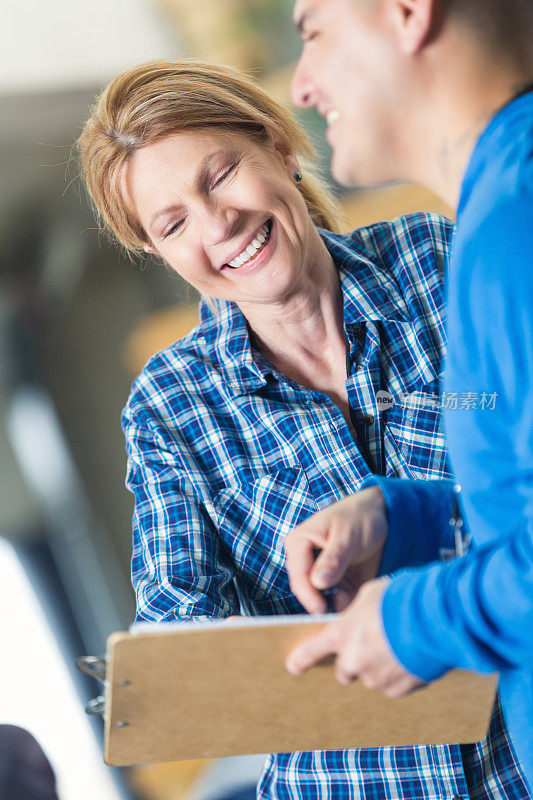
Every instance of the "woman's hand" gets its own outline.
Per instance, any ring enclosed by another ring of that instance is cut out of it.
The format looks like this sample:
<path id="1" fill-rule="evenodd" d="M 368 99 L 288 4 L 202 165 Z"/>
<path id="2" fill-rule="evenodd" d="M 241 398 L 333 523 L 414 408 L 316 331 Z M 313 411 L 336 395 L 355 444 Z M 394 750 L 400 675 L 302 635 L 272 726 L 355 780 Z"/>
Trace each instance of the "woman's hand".
<path id="1" fill-rule="evenodd" d="M 324 613 L 328 607 L 321 591 L 336 586 L 335 606 L 337 611 L 342 611 L 349 605 L 361 585 L 377 575 L 388 530 L 385 502 L 380 487 L 373 486 L 347 497 L 314 515 L 291 531 L 285 540 L 286 562 L 291 590 L 309 613 Z"/>

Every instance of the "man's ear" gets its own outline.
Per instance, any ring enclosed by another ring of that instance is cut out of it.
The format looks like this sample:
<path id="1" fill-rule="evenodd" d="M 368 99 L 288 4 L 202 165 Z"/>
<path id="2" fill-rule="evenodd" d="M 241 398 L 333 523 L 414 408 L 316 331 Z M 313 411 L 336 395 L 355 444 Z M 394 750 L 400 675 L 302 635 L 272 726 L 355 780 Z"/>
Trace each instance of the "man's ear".
<path id="1" fill-rule="evenodd" d="M 390 12 L 392 16 L 392 22 L 396 31 L 400 47 L 404 55 L 411 56 L 417 55 L 427 45 L 433 40 L 439 29 L 442 21 L 444 0 L 388 0 Z"/>

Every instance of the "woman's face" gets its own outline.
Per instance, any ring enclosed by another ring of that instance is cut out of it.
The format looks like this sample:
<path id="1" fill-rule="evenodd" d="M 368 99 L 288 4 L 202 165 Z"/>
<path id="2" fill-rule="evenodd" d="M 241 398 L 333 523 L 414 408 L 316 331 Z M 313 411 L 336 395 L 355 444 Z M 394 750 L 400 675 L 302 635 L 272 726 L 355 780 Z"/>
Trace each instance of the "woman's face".
<path id="1" fill-rule="evenodd" d="M 313 261 L 313 251 L 320 247 L 320 241 L 294 179 L 297 164 L 294 158 L 273 143 L 258 144 L 236 133 L 206 129 L 175 134 L 136 151 L 127 163 L 123 175 L 123 191 L 126 202 L 143 227 L 154 250 L 179 274 L 202 293 L 247 304 L 280 302 L 304 281 L 306 264 Z"/>

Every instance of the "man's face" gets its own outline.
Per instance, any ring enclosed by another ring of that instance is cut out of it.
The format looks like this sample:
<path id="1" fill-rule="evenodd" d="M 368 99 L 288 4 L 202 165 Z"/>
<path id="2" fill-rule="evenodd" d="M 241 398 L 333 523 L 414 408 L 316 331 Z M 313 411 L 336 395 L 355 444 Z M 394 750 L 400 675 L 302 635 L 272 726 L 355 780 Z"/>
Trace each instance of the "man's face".
<path id="1" fill-rule="evenodd" d="M 293 102 L 302 107 L 315 106 L 328 123 L 327 138 L 333 150 L 331 169 L 336 180 L 345 185 L 376 185 L 402 178 L 398 156 L 398 142 L 401 138 L 402 117 L 408 109 L 401 108 L 401 82 L 399 74 L 399 60 L 390 13 L 391 4 L 385 0 L 297 0 L 294 13 L 295 22 L 302 35 L 303 49 L 293 78 L 291 90 Z"/>

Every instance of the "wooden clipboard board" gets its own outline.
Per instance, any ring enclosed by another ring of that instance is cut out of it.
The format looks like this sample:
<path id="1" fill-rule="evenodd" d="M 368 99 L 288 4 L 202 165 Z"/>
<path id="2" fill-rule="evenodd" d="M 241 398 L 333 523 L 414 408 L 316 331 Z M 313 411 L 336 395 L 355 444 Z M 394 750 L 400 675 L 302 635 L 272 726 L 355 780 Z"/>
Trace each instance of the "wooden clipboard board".
<path id="1" fill-rule="evenodd" d="M 330 615 L 323 617 L 274 617 L 210 623 L 205 625 L 175 624 L 142 625 L 136 633 L 115 633 L 108 639 L 107 652 L 105 710 L 105 762 L 113 766 L 269 752 L 360 747 L 472 742 L 482 739 L 487 732 L 497 684 L 497 675 L 483 676 L 458 670 L 405 698 L 393 700 L 356 682 L 348 687 L 340 685 L 333 676 L 333 658 L 323 662 L 301 677 L 291 676 L 284 667 L 284 658 L 293 646 L 324 625 Z"/>

